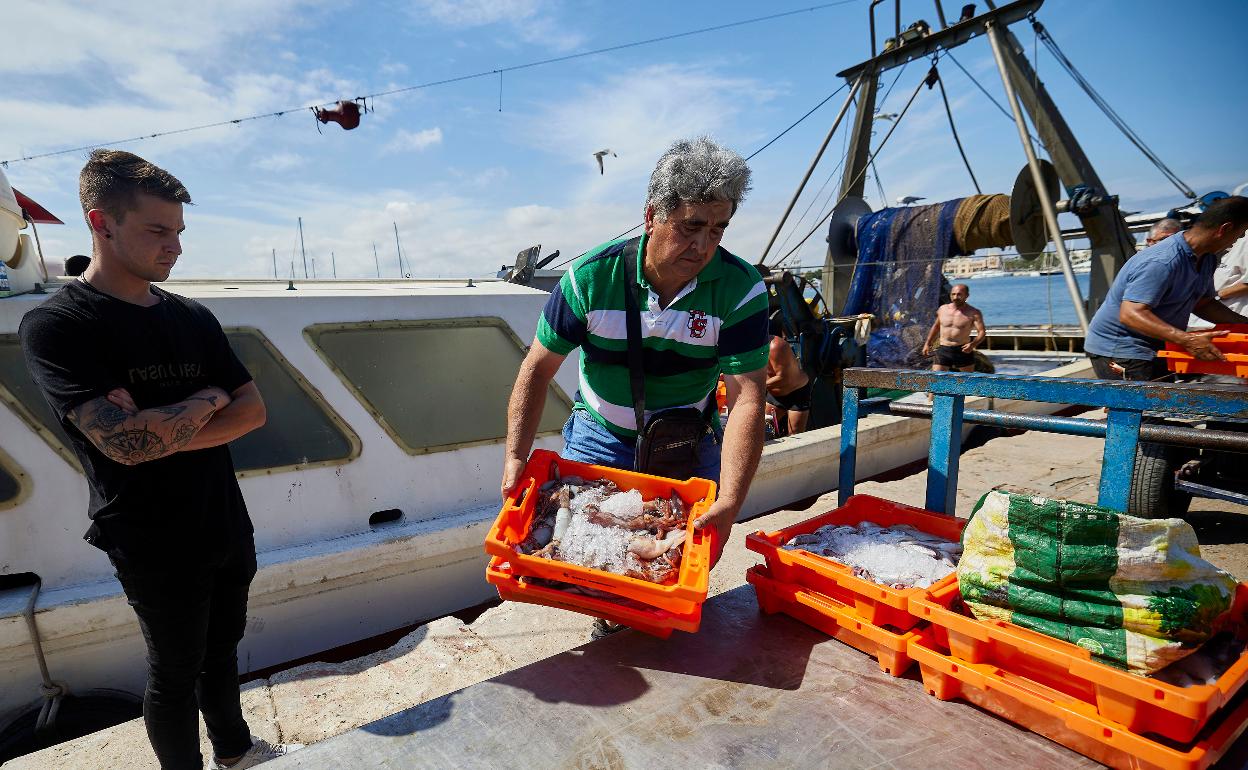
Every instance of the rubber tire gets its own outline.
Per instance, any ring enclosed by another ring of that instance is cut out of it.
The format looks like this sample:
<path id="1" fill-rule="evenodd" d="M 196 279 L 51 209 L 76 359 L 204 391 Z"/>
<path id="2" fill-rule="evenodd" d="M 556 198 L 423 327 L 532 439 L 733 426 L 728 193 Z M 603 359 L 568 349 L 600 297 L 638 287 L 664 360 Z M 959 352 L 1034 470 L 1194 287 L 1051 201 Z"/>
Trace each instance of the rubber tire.
<path id="1" fill-rule="evenodd" d="M 1182 448 L 1140 441 L 1137 448 L 1128 503 L 1128 514 L 1148 519 L 1181 518 L 1187 513 L 1192 499 L 1191 495 L 1175 488 L 1175 473 L 1184 462 L 1194 457 L 1194 453 Z"/>

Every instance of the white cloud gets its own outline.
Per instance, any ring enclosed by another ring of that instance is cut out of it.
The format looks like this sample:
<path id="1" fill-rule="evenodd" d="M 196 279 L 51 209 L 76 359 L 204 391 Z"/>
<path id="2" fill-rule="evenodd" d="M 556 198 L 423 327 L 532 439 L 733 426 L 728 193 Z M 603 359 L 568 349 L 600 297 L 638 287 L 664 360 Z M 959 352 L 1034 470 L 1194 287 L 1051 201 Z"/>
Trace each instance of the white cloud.
<path id="1" fill-rule="evenodd" d="M 256 167 L 262 170 L 278 172 L 285 171 L 303 166 L 307 159 L 298 153 L 290 152 L 279 152 L 274 154 L 265 156 L 255 163 Z"/>
<path id="2" fill-rule="evenodd" d="M 419 152 L 442 142 L 443 135 L 440 127 L 435 127 L 418 131 L 410 131 L 403 129 L 397 131 L 391 141 L 383 147 L 382 153 L 407 152 Z"/>
<path id="3" fill-rule="evenodd" d="M 738 134 L 739 116 L 763 105 L 775 96 L 775 89 L 751 78 L 723 76 L 707 68 L 667 65 L 653 65 L 612 76 L 577 91 L 563 101 L 537 105 L 535 113 L 513 118 L 512 133 L 523 141 L 548 154 L 582 180 L 575 194 L 598 198 L 630 196 L 640 210 L 646 184 L 656 159 L 676 139 L 708 134 L 746 154 L 740 143 L 756 139 Z M 608 157 L 606 172 L 600 175 L 593 152 L 610 147 L 618 157 Z"/>
<path id="4" fill-rule="evenodd" d="M 543 5 L 535 0 L 415 0 L 413 6 L 439 22 L 452 27 L 472 27 L 501 22 L 520 22 L 534 17 Z"/>
<path id="5" fill-rule="evenodd" d="M 450 28 L 462 30 L 495 25 L 506 25 L 516 32 L 524 42 L 541 43 L 550 50 L 567 51 L 582 45 L 585 40 L 584 36 L 566 28 L 553 16 L 554 4 L 537 0 L 412 0 L 410 7 L 418 19 L 429 20 Z"/>

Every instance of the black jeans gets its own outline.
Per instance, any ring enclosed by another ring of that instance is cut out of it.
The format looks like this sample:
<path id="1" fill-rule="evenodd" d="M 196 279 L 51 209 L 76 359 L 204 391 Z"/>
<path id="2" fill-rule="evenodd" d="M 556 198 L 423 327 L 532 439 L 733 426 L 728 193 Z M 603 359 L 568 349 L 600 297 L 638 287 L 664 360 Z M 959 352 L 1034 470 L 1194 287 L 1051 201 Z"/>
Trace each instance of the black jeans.
<path id="1" fill-rule="evenodd" d="M 202 565 L 189 556 L 186 564 L 158 569 L 133 565 L 119 557 L 110 557 L 130 605 L 135 610 L 147 647 L 148 678 L 142 710 L 149 739 L 163 770 L 202 769 L 204 765 L 199 749 L 198 712 L 202 712 L 216 757 L 236 757 L 251 747 L 251 734 L 240 707 L 237 648 L 246 624 L 248 588 L 257 570 L 254 545 L 249 538 L 225 557 Z"/>
<path id="2" fill-rule="evenodd" d="M 1143 359 L 1113 358 L 1087 353 L 1097 379 L 1140 381 L 1150 381 L 1159 379 L 1167 374 L 1167 369 L 1161 358 Z M 1124 372 L 1116 372 L 1109 364 L 1114 363 L 1123 368 Z"/>

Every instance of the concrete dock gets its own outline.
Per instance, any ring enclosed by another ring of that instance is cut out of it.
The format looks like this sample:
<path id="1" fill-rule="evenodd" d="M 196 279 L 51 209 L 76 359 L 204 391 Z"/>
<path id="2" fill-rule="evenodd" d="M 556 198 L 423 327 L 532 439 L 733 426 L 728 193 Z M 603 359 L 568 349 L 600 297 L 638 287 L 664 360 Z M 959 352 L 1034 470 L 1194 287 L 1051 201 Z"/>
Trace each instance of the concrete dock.
<path id="1" fill-rule="evenodd" d="M 836 506 L 833 492 L 807 510 L 779 512 L 738 524 L 711 579 L 711 596 L 699 635 L 674 634 L 667 643 L 630 631 L 587 645 L 589 619 L 573 613 L 530 605 L 502 604 L 467 625 L 450 616 L 420 627 L 389 648 L 347 663 L 304 665 L 248 685 L 242 697 L 254 732 L 269 740 L 314 744 L 271 765 L 275 769 L 299 767 L 530 766 L 634 767 L 665 761 L 717 767 L 782 766 L 927 767 L 1095 767 L 1089 760 L 965 704 L 938 701 L 925 694 L 914 672 L 897 680 L 881 673 L 874 659 L 783 616 L 760 617 L 743 573 L 762 559 L 743 547 L 746 533 L 780 528 Z M 1104 442 L 1097 439 L 1031 433 L 994 439 L 963 454 L 957 514 L 966 516 L 979 495 L 999 485 L 1093 503 Z M 6 770 L 45 768 L 156 768 L 141 722 L 137 720 L 6 763 Z M 1248 510 L 1226 503 L 1196 500 L 1190 516 L 1207 559 L 1242 579 L 1248 579 Z M 923 502 L 926 475 L 921 471 L 893 481 L 860 483 L 857 491 L 917 505 Z M 1218 768 L 1248 766 L 1248 740 L 1241 740 Z M 756 651 L 749 666 L 728 665 L 727 648 Z M 815 708 L 794 709 L 792 694 L 801 692 Z M 523 739 L 517 744 L 490 743 L 507 737 Z"/>

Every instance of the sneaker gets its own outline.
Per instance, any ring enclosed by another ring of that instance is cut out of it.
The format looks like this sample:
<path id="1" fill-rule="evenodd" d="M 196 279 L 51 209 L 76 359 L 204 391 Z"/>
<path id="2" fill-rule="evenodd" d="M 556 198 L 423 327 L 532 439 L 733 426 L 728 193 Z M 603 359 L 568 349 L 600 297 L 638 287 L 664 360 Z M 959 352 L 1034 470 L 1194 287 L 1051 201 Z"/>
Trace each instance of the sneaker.
<path id="1" fill-rule="evenodd" d="M 233 764 L 226 765 L 215 759 L 209 765 L 209 770 L 244 770 L 285 755 L 304 747 L 304 744 L 294 743 L 286 743 L 272 744 L 261 738 L 254 738 L 252 747 Z"/>
<path id="2" fill-rule="evenodd" d="M 593 622 L 592 628 L 590 636 L 591 640 L 597 640 L 618 632 L 627 628 L 624 625 L 600 618 L 595 618 Z"/>

